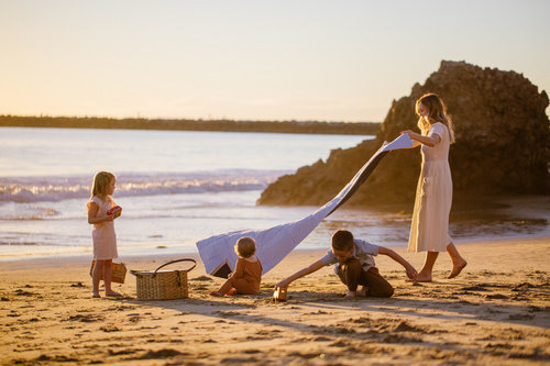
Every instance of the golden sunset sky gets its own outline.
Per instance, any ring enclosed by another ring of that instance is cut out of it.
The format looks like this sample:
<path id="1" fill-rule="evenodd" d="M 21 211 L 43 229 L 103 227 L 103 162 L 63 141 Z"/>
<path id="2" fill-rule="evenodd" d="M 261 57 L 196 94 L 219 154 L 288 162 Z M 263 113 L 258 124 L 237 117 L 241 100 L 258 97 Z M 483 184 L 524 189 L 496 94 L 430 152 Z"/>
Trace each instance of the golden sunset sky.
<path id="1" fill-rule="evenodd" d="M 338 1 L 307 0 L 281 1 L 223 1 L 47 0 L 0 0 L 0 114 L 26 115 L 217 119 L 356 121 L 383 121 L 393 99 L 408 95 L 415 82 L 422 83 L 439 68 L 441 60 L 465 61 L 476 65 L 520 72 L 542 90 L 550 91 L 550 0 L 475 0 L 453 1 L 440 0 Z"/>

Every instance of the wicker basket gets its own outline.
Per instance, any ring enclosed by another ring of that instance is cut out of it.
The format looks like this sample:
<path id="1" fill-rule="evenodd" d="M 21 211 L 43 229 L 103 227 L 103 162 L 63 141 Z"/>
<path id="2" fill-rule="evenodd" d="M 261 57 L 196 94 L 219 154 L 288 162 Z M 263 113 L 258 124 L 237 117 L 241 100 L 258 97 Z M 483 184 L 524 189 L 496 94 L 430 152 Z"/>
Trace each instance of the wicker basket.
<path id="1" fill-rule="evenodd" d="M 153 271 L 141 271 L 131 270 L 130 273 L 136 277 L 136 286 L 137 298 L 140 300 L 163 300 L 188 298 L 188 284 L 187 273 L 196 267 L 196 260 L 189 258 L 185 258 L 168 262 L 160 266 Z M 165 266 L 178 262 L 193 262 L 191 268 L 184 270 L 159 270 Z"/>

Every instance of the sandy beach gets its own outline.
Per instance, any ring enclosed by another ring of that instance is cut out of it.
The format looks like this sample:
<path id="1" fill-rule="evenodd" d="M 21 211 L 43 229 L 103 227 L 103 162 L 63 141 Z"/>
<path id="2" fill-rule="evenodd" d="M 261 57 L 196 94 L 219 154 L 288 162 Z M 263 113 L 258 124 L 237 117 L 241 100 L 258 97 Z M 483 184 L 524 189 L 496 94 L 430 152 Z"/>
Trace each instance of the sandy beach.
<path id="1" fill-rule="evenodd" d="M 379 255 L 376 260 L 381 272 L 397 290 L 391 299 L 343 299 L 345 288 L 328 267 L 293 283 L 289 289 L 287 302 L 275 303 L 271 299 L 274 283 L 324 255 L 323 250 L 296 250 L 263 278 L 261 295 L 214 298 L 207 295 L 223 281 L 206 276 L 201 263 L 189 273 L 189 299 L 162 301 L 137 301 L 135 277 L 128 273 L 125 284 L 113 286 L 125 297 L 92 299 L 88 258 L 25 260 L 0 263 L 0 313 L 1 318 L 0 365 L 29 365 L 105 364 L 114 365 L 213 365 L 226 364 L 299 365 L 539 365 L 550 364 L 550 237 L 533 238 L 459 244 L 458 248 L 469 263 L 459 278 L 447 280 L 451 260 L 442 254 L 436 265 L 434 283 L 406 283 L 404 269 L 387 257 Z M 173 257 L 121 258 L 130 270 L 153 269 Z M 422 264 L 424 254 L 407 253 L 403 247 L 395 249 L 418 269 Z"/>

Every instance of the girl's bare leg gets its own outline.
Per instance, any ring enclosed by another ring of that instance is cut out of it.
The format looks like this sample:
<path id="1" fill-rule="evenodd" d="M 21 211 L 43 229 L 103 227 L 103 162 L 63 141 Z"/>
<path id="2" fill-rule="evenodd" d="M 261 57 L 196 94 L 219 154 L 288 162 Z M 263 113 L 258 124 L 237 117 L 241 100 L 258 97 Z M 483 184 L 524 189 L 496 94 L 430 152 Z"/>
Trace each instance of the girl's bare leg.
<path id="1" fill-rule="evenodd" d="M 432 273 L 433 267 L 439 254 L 438 252 L 432 252 L 428 251 L 426 255 L 425 261 L 423 267 L 419 273 L 416 280 L 413 282 L 431 282 L 432 280 Z"/>
<path id="2" fill-rule="evenodd" d="M 448 278 L 451 279 L 457 277 L 461 272 L 467 264 L 466 260 L 460 255 L 457 249 L 453 243 L 451 243 L 453 242 L 449 243 L 447 247 L 447 251 L 449 254 L 451 258 L 453 266 L 453 268 Z"/>
<path id="3" fill-rule="evenodd" d="M 100 260 L 96 260 L 96 261 L 92 274 L 92 280 L 93 288 L 92 297 L 95 298 L 100 298 L 99 289 L 100 279 L 101 275 L 104 271 L 104 261 Z"/>

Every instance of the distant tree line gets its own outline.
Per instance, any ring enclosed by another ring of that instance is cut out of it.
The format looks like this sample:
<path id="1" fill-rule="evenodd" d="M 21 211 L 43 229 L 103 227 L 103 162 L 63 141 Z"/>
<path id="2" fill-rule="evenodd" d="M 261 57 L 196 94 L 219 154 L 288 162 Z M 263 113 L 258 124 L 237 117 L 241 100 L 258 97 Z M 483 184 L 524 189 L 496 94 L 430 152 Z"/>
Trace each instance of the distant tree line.
<path id="1" fill-rule="evenodd" d="M 169 130 L 202 131 L 244 132 L 286 133 L 309 134 L 338 134 L 361 135 L 375 135 L 379 132 L 381 124 L 373 122 L 354 122 L 288 121 L 251 121 L 217 120 L 157 119 L 132 118 L 124 119 L 93 117 L 73 117 L 23 116 L 0 115 L 0 126 L 7 127 L 78 128 L 111 129 Z"/>

